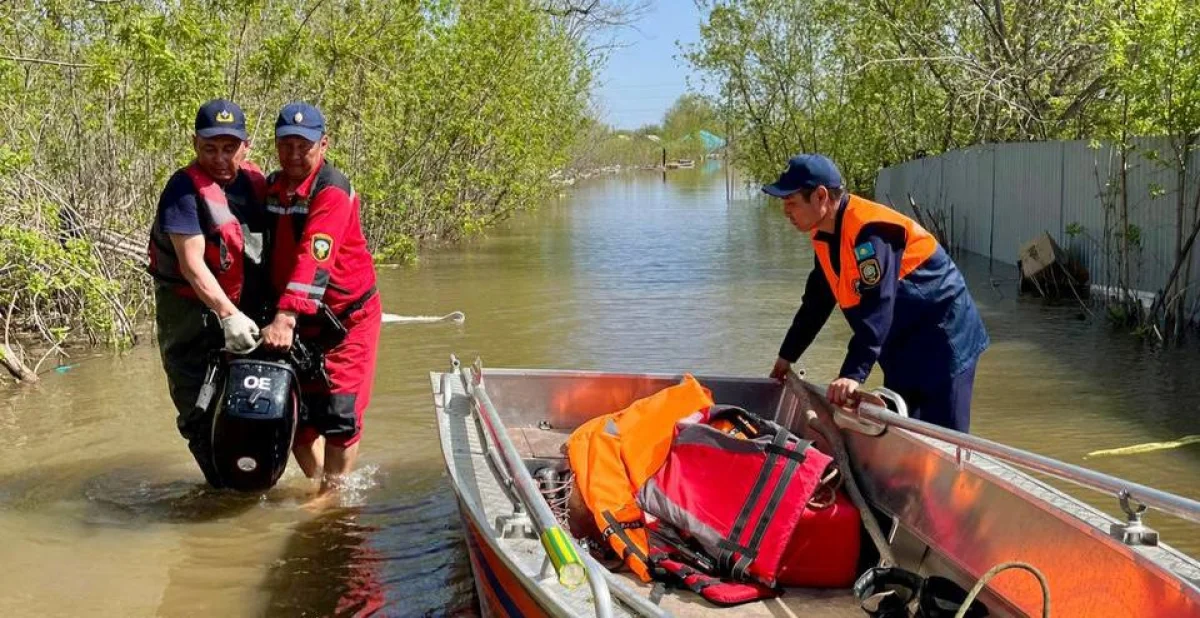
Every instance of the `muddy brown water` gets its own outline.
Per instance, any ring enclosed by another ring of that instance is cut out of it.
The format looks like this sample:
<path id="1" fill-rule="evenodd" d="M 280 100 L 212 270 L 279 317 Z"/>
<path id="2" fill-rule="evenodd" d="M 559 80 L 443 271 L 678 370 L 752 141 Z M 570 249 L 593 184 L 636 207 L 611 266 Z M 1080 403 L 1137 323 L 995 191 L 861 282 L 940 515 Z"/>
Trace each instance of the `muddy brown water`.
<path id="1" fill-rule="evenodd" d="M 763 375 L 768 370 L 799 299 L 813 257 L 808 241 L 789 227 L 778 209 L 751 199 L 727 204 L 722 170 L 711 165 L 670 174 L 632 173 L 592 179 L 481 239 L 425 254 L 417 265 L 379 271 L 385 310 L 410 316 L 465 311 L 466 325 L 393 325 L 384 328 L 374 399 L 367 417 L 361 469 L 341 508 L 315 513 L 302 508 L 310 489 L 292 465 L 280 486 L 263 497 L 206 493 L 177 432 L 155 349 L 145 344 L 124 355 L 92 358 L 31 388 L 0 389 L 0 616 L 350 616 L 378 608 L 386 616 L 474 614 L 475 598 L 454 497 L 442 467 L 426 372 L 446 368 L 451 353 L 495 367 L 566 368 Z M 1200 434 L 1198 346 L 1163 353 L 1098 323 L 1080 319 L 1080 310 L 1016 299 L 1011 268 L 988 269 L 986 259 L 959 257 L 995 344 L 980 361 L 972 429 L 979 435 L 1193 498 L 1200 498 L 1200 444 L 1142 455 L 1083 459 L 1089 451 Z M 827 380 L 839 368 L 849 330 L 836 314 L 802 361 L 812 379 Z M 1168 543 L 1200 555 L 1200 527 L 1157 515 L 1150 520 Z M 1071 492 L 1113 513 L 1116 501 L 1071 488 Z"/>

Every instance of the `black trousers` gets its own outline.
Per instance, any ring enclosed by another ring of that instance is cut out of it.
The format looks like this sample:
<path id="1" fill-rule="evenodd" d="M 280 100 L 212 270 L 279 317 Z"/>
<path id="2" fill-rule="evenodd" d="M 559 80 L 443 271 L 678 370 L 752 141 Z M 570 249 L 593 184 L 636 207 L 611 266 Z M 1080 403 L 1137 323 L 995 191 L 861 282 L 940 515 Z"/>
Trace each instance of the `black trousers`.
<path id="1" fill-rule="evenodd" d="M 182 297 L 166 285 L 158 285 L 155 290 L 157 335 L 162 363 L 166 374 L 171 397 L 177 412 L 177 426 L 180 433 L 187 441 L 189 449 L 210 485 L 219 488 L 220 482 L 212 461 L 211 441 L 213 405 L 201 410 L 195 406 L 212 356 L 225 345 L 217 317 L 198 300 Z"/>

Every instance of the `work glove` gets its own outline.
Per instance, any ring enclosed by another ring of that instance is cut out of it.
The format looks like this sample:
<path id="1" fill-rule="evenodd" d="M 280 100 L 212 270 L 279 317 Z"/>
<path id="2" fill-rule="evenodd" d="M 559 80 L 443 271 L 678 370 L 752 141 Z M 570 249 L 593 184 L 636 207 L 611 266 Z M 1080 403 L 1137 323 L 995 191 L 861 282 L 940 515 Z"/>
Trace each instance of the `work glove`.
<path id="1" fill-rule="evenodd" d="M 221 320 L 220 324 L 224 333 L 225 349 L 230 352 L 237 354 L 246 354 L 255 349 L 258 345 L 259 327 L 243 313 L 239 311 Z"/>

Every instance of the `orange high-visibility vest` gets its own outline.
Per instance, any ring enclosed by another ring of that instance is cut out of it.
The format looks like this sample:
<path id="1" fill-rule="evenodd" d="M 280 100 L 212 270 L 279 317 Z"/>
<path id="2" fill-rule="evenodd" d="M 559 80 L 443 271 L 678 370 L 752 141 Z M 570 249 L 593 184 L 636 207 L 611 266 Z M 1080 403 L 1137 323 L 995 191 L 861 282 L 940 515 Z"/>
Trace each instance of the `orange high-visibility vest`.
<path id="1" fill-rule="evenodd" d="M 690 375 L 685 375 L 681 383 L 639 400 L 619 412 L 593 418 L 575 430 L 567 441 L 569 463 L 575 476 L 575 483 L 605 538 L 630 569 L 646 582 L 651 580 L 648 536 L 644 526 L 643 512 L 637 504 L 636 495 L 641 486 L 661 468 L 667 457 L 677 421 L 713 405 L 711 394 Z"/>
<path id="2" fill-rule="evenodd" d="M 856 306 L 861 300 L 856 288 L 865 277 L 866 285 L 874 285 L 872 280 L 880 276 L 880 264 L 870 257 L 864 260 L 857 252 L 856 240 L 861 230 L 865 225 L 882 222 L 893 224 L 905 229 L 906 241 L 898 275 L 902 279 L 915 270 L 935 253 L 938 247 L 936 239 L 915 221 L 885 206 L 851 194 L 842 216 L 840 236 L 837 240 L 839 255 L 839 272 L 834 273 L 830 257 L 831 243 L 817 242 L 817 230 L 812 233 L 814 250 L 831 289 L 840 307 L 845 310 Z M 871 267 L 877 270 L 870 272 Z"/>

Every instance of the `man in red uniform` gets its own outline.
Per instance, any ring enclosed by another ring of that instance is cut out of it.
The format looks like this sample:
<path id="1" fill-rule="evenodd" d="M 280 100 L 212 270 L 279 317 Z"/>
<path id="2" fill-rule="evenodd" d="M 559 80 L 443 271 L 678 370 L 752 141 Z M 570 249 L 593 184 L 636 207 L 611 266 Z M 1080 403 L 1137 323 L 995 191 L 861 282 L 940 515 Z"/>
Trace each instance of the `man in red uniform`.
<path id="1" fill-rule="evenodd" d="M 302 381 L 301 390 L 306 414 L 298 428 L 293 447 L 295 457 L 309 479 L 322 476 L 322 493 L 337 487 L 343 476 L 352 470 L 357 454 L 364 410 L 369 403 L 382 316 L 381 303 L 376 290 L 373 262 L 361 227 L 358 198 L 344 174 L 324 160 L 328 144 L 323 115 L 318 109 L 305 103 L 286 104 L 276 120 L 276 144 L 281 170 L 271 175 L 266 203 L 267 215 L 274 220 L 270 265 L 273 287 L 279 298 L 274 321 L 262 330 L 264 345 L 277 350 L 290 348 L 298 325 L 301 337 L 326 337 L 339 323 L 345 330 L 344 338 L 324 352 L 324 377 Z"/>

